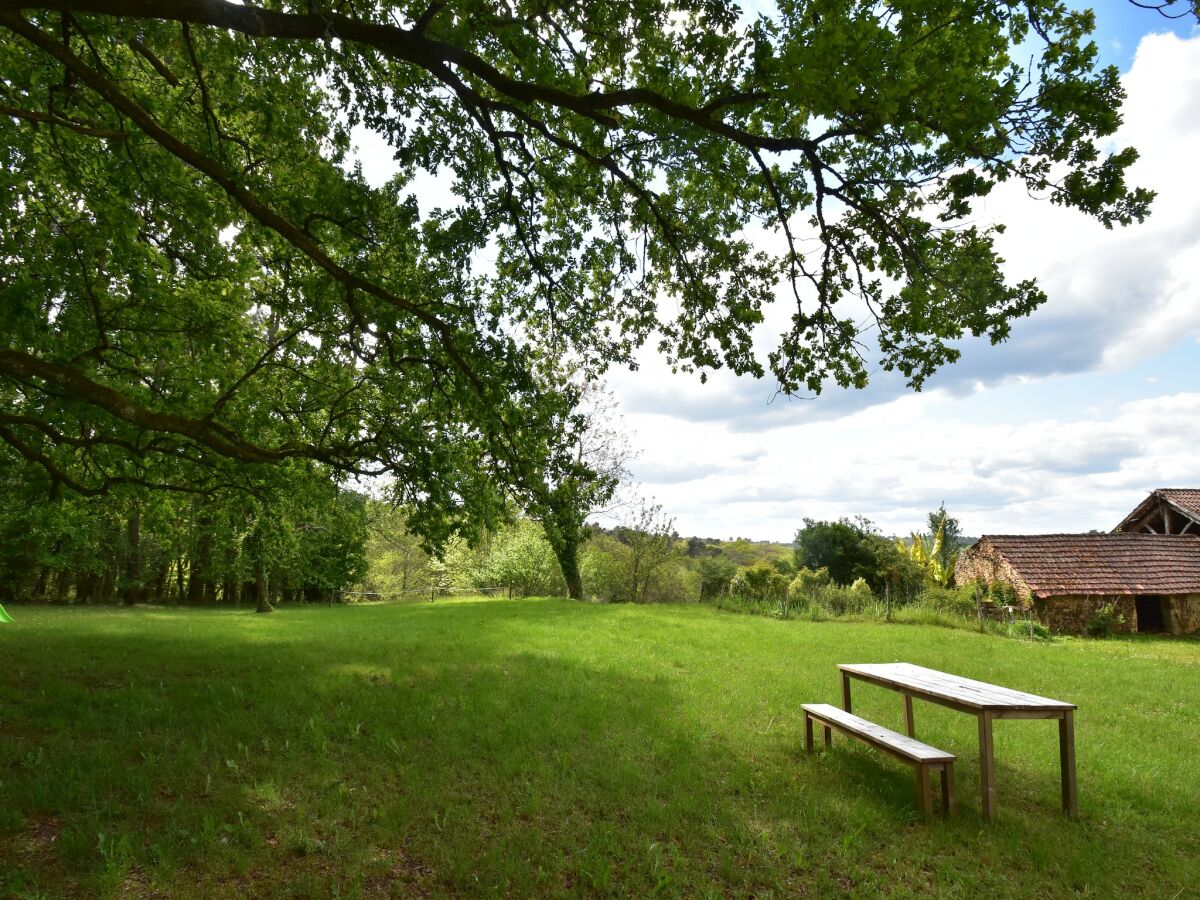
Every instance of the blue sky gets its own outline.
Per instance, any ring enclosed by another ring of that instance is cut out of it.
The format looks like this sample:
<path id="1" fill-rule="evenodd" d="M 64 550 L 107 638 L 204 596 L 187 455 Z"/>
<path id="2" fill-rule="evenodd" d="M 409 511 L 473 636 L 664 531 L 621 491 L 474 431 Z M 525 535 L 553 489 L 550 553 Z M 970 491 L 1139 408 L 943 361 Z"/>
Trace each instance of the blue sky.
<path id="1" fill-rule="evenodd" d="M 1077 214 L 1032 201 L 1017 191 L 994 193 L 986 213 L 1010 225 L 1001 247 L 1013 277 L 1037 276 L 1051 300 L 1017 327 L 1006 345 L 967 344 L 962 361 L 938 374 L 919 396 L 884 376 L 863 392 L 830 391 L 815 399 L 774 398 L 772 384 L 716 375 L 707 386 L 669 372 L 650 358 L 637 373 L 614 372 L 610 380 L 639 456 L 632 465 L 639 494 L 658 500 L 683 534 L 789 540 L 805 516 L 866 515 L 892 534 L 922 526 L 926 511 L 944 501 L 969 534 L 1074 531 L 1112 527 L 1147 491 L 1160 486 L 1200 486 L 1200 215 L 1200 187 L 1193 175 L 1200 152 L 1200 41 L 1193 18 L 1173 22 L 1120 0 L 1105 0 L 1098 10 L 1096 40 L 1103 61 L 1121 69 L 1129 96 L 1120 141 L 1142 151 L 1134 180 L 1160 192 L 1147 225 L 1108 232 Z"/>
<path id="2" fill-rule="evenodd" d="M 1144 35 L 1156 32 L 1171 32 L 1186 38 L 1192 34 L 1196 24 L 1193 17 L 1167 18 L 1153 11 L 1138 8 L 1125 0 L 1101 0 L 1094 3 L 1071 3 L 1076 8 L 1093 8 L 1097 13 L 1094 38 L 1104 63 L 1117 65 L 1122 71 L 1126 71 L 1132 63 L 1137 46 Z"/>

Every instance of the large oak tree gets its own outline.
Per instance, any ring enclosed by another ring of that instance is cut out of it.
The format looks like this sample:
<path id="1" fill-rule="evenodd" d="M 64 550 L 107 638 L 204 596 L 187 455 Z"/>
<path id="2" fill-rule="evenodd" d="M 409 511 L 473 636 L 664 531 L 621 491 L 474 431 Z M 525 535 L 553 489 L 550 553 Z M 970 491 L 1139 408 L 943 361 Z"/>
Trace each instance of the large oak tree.
<path id="1" fill-rule="evenodd" d="M 784 0 L 772 14 L 749 18 L 726 0 L 439 2 L 156 0 L 0 0 L 0 440 L 58 484 L 95 494 L 125 483 L 207 491 L 242 486 L 279 460 L 304 459 L 335 473 L 390 475 L 431 542 L 497 513 L 499 485 L 546 505 L 546 491 L 572 479 L 573 398 L 554 387 L 560 359 L 586 374 L 626 362 L 648 341 L 680 369 L 774 376 L 785 392 L 864 384 L 873 365 L 901 371 L 914 388 L 957 355 L 954 342 L 967 333 L 999 339 L 1045 299 L 1035 283 L 1006 280 L 989 228 L 975 224 L 975 202 L 1008 179 L 1112 226 L 1143 219 L 1151 197 L 1124 181 L 1134 150 L 1101 150 L 1119 123 L 1122 92 L 1115 69 L 1097 67 L 1091 17 L 1052 0 Z M 355 126 L 380 134 L 394 152 L 395 177 L 373 188 L 350 161 Z M 790 324 L 765 360 L 754 354 L 755 331 L 769 302 L 790 304 Z"/>

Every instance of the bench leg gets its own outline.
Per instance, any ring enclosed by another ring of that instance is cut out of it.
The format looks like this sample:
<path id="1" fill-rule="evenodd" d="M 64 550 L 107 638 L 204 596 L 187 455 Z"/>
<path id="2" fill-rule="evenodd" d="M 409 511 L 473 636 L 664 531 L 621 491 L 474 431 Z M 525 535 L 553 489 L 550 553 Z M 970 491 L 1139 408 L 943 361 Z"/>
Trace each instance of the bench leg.
<path id="1" fill-rule="evenodd" d="M 814 748 L 813 720 L 806 712 L 804 717 L 805 733 L 805 746 L 806 752 L 811 753 Z"/>
<path id="2" fill-rule="evenodd" d="M 943 818 L 954 817 L 957 813 L 956 804 L 954 780 L 953 763 L 947 763 L 942 766 L 941 777 L 942 805 Z"/>
<path id="3" fill-rule="evenodd" d="M 917 788 L 919 804 L 924 817 L 928 821 L 933 817 L 932 789 L 929 766 L 921 764 L 917 766 Z"/>
<path id="4" fill-rule="evenodd" d="M 827 748 L 832 747 L 832 730 L 829 726 L 825 726 L 823 735 L 824 739 L 824 743 Z"/>

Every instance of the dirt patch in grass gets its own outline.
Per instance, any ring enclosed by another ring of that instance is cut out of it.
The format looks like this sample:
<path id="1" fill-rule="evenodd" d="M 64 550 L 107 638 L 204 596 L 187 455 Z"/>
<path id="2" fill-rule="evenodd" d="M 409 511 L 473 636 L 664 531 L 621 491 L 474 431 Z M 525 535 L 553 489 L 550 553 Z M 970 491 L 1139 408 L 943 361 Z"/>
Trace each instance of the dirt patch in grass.
<path id="1" fill-rule="evenodd" d="M 43 865 L 55 858 L 57 854 L 57 843 L 63 828 L 63 822 L 56 816 L 41 816 L 29 820 L 19 842 L 21 862 L 26 864 Z"/>
<path id="2" fill-rule="evenodd" d="M 436 870 L 416 859 L 403 847 L 379 850 L 376 856 L 376 862 L 383 870 L 364 879 L 363 892 L 365 896 L 376 897 L 403 896 L 408 897 L 428 897 L 435 893 Z"/>

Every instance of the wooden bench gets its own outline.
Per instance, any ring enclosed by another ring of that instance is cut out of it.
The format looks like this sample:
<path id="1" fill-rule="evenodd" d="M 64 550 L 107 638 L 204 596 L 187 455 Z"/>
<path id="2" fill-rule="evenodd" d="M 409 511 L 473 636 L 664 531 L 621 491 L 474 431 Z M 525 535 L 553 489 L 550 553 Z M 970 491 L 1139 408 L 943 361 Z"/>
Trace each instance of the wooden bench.
<path id="1" fill-rule="evenodd" d="M 917 772 L 917 787 L 919 806 L 927 819 L 933 816 L 933 794 L 931 774 L 936 772 L 941 776 L 942 814 L 947 817 L 956 813 L 953 766 L 956 756 L 859 717 L 829 704 L 804 704 L 805 734 L 805 746 L 808 753 L 814 749 L 813 721 L 819 722 L 823 725 L 825 746 L 832 746 L 832 727 L 914 766 Z"/>

